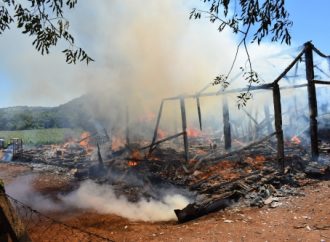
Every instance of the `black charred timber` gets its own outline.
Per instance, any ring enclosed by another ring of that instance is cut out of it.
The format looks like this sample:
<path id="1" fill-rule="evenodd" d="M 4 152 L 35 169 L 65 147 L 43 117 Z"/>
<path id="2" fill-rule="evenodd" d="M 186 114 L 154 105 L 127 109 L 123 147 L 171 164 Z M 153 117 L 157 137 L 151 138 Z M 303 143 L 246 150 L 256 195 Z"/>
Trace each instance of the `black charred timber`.
<path id="1" fill-rule="evenodd" d="M 185 102 L 184 97 L 181 97 L 180 100 L 181 115 L 182 119 L 182 126 L 183 138 L 185 154 L 185 160 L 188 161 L 189 159 L 188 141 L 187 134 L 187 124 L 186 115 Z"/>
<path id="2" fill-rule="evenodd" d="M 155 147 L 156 148 L 157 145 L 164 142 L 175 138 L 184 134 L 184 132 L 182 132 L 171 136 L 169 136 L 163 139 L 157 141 L 152 144 L 142 147 L 139 149 L 141 150 L 149 148 L 151 148 L 151 151 L 151 152 L 148 153 L 151 153 L 152 151 L 152 149 L 153 151 Z"/>
<path id="3" fill-rule="evenodd" d="M 224 134 L 225 150 L 230 150 L 231 148 L 231 129 L 230 120 L 228 104 L 226 97 L 224 97 L 223 100 L 223 112 Z"/>
<path id="4" fill-rule="evenodd" d="M 275 127 L 277 142 L 277 159 L 281 169 L 283 173 L 284 171 L 284 142 L 282 126 L 282 119 L 281 100 L 280 89 L 278 83 L 274 83 L 273 90 L 273 101 L 274 107 L 275 123 Z"/>
<path id="5" fill-rule="evenodd" d="M 104 164 L 102 156 L 100 151 L 100 147 L 98 141 L 97 144 L 97 152 L 98 156 L 99 166 L 100 169 L 104 168 Z"/>
<path id="6" fill-rule="evenodd" d="M 266 105 L 264 107 L 265 120 L 267 128 L 268 133 L 272 133 L 273 131 L 273 129 L 271 123 L 270 114 L 269 107 L 270 106 Z"/>
<path id="7" fill-rule="evenodd" d="M 317 102 L 315 86 L 314 80 L 313 51 L 313 46 L 311 42 L 307 42 L 306 44 L 305 42 L 305 57 L 306 73 L 306 77 L 308 84 L 308 99 L 309 103 L 310 123 L 310 131 L 311 147 L 311 151 L 312 159 L 316 161 L 317 160 L 319 155 L 318 144 L 318 128 L 317 117 L 318 113 L 317 106 Z"/>
<path id="8" fill-rule="evenodd" d="M 200 98 L 198 97 L 196 97 L 197 108 L 199 123 L 200 129 L 202 132 L 202 118 L 201 111 L 200 102 Z"/>
<path id="9" fill-rule="evenodd" d="M 232 194 L 226 197 L 214 200 L 205 204 L 195 204 L 197 203 L 188 204 L 186 207 L 181 210 L 179 209 L 175 209 L 174 211 L 176 215 L 179 222 L 179 223 L 183 223 L 200 217 L 208 214 L 214 212 L 224 209 L 230 206 L 235 202 L 238 200 L 241 195 L 241 194 L 234 192 Z"/>
<path id="10" fill-rule="evenodd" d="M 162 113 L 164 101 L 162 101 L 160 106 L 158 114 L 155 128 L 153 137 L 150 147 L 149 151 L 149 155 L 150 155 L 153 149 L 153 147 L 156 141 L 158 135 L 158 131 L 160 120 Z"/>

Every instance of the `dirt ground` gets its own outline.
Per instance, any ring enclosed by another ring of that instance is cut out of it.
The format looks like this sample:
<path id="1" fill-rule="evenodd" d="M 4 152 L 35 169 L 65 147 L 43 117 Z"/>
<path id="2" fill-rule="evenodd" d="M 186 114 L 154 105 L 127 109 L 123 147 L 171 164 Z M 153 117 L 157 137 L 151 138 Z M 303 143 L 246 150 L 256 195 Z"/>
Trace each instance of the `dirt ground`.
<path id="1" fill-rule="evenodd" d="M 280 207 L 272 208 L 265 207 L 261 208 L 254 208 L 241 206 L 237 206 L 205 216 L 200 218 L 180 225 L 176 221 L 152 223 L 148 222 L 131 221 L 112 214 L 103 215 L 88 211 L 78 211 L 73 214 L 52 214 L 58 219 L 66 223 L 110 238 L 116 241 L 208 241 L 308 241 L 330 241 L 330 181 L 315 181 L 299 189 L 306 196 L 295 196 L 282 198 Z M 30 172 L 30 169 L 20 165 L 12 165 L 0 163 L 0 176 L 8 185 L 12 180 L 12 178 Z M 67 183 L 61 181 L 61 176 L 43 174 L 39 179 L 37 184 L 43 184 L 38 187 L 42 190 L 46 189 L 52 191 L 63 188 Z M 41 226 L 30 230 L 33 239 L 43 228 Z M 47 230 L 47 234 L 54 238 L 58 235 L 58 230 L 50 229 Z"/>

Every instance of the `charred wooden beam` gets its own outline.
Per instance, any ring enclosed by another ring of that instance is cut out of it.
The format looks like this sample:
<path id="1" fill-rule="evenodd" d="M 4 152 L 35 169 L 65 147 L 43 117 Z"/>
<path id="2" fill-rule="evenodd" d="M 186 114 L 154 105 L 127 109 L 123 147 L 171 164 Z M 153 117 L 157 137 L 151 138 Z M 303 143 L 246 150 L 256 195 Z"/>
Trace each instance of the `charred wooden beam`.
<path id="1" fill-rule="evenodd" d="M 330 55 L 326 55 L 319 50 L 313 45 L 312 46 L 313 51 L 314 51 L 319 55 L 324 58 L 330 58 Z"/>
<path id="2" fill-rule="evenodd" d="M 149 155 L 151 154 L 152 150 L 157 138 L 158 134 L 158 130 L 161 117 L 163 108 L 164 101 L 162 101 L 160 106 L 158 114 L 155 128 L 153 138 L 150 146 L 146 147 L 147 148 L 149 147 L 150 148 L 149 151 Z"/>
<path id="3" fill-rule="evenodd" d="M 204 93 L 198 94 L 184 95 L 171 97 L 163 99 L 163 101 L 169 101 L 178 100 L 182 98 L 187 99 L 191 98 L 193 99 L 197 97 L 201 97 L 218 96 L 226 94 L 238 93 L 240 92 L 264 90 L 268 90 L 272 89 L 273 83 L 267 83 L 269 84 L 265 84 L 257 86 L 252 86 L 249 88 L 240 88 L 223 91 L 211 92 Z M 294 89 L 307 86 L 307 84 L 299 84 L 297 85 L 287 86 L 279 88 L 282 90 L 282 89 L 285 90 Z M 278 79 L 277 83 L 279 81 Z"/>
<path id="4" fill-rule="evenodd" d="M 309 108 L 310 118 L 310 129 L 311 149 L 312 160 L 317 160 L 319 155 L 318 146 L 318 126 L 317 119 L 316 119 L 318 114 L 317 111 L 317 102 L 315 86 L 314 79 L 314 74 L 313 53 L 313 46 L 311 42 L 307 42 L 306 44 L 305 42 L 305 57 L 306 73 L 306 77 L 308 84 L 308 89 L 307 87 L 308 93 Z"/>
<path id="5" fill-rule="evenodd" d="M 275 128 L 277 140 L 277 158 L 282 171 L 284 171 L 284 140 L 282 126 L 282 117 L 281 102 L 281 98 L 280 91 L 278 83 L 274 83 L 273 90 L 273 100 L 274 108 L 275 124 Z"/>
<path id="6" fill-rule="evenodd" d="M 288 66 L 273 82 L 274 84 L 279 82 L 292 68 L 301 58 L 304 53 L 304 50 L 302 50 L 298 55 Z"/>
<path id="7" fill-rule="evenodd" d="M 329 85 L 330 85 L 330 81 L 315 80 L 314 80 L 312 81 L 316 84 Z"/>
<path id="8" fill-rule="evenodd" d="M 202 132 L 202 121 L 201 110 L 200 103 L 200 99 L 197 95 L 196 100 L 197 108 L 199 123 L 200 129 Z"/>
<path id="9" fill-rule="evenodd" d="M 215 200 L 205 204 L 198 204 L 194 203 L 192 204 L 188 204 L 185 208 L 181 210 L 179 209 L 175 209 L 174 211 L 177 217 L 179 222 L 182 223 L 189 221 L 216 211 L 223 209 L 230 206 L 231 205 L 236 201 L 237 201 L 241 194 L 235 192 L 231 192 L 222 198 L 218 199 Z"/>
<path id="10" fill-rule="evenodd" d="M 151 153 L 155 146 L 157 146 L 159 144 L 164 142 L 178 137 L 184 134 L 184 132 L 180 132 L 180 133 L 170 136 L 155 142 L 149 145 L 145 146 L 139 149 L 141 150 L 149 148 L 151 149 Z"/>
<path id="11" fill-rule="evenodd" d="M 180 99 L 180 107 L 181 111 L 182 125 L 183 138 L 185 154 L 185 160 L 188 161 L 189 159 L 189 152 L 187 132 L 187 125 L 186 114 L 185 101 L 183 97 L 181 98 Z"/>
<path id="12" fill-rule="evenodd" d="M 224 138 L 225 146 L 225 150 L 230 150 L 231 148 L 231 129 L 230 120 L 228 104 L 226 97 L 224 95 L 222 102 L 223 100 L 223 121 L 224 127 L 223 125 L 224 133 Z"/>
<path id="13" fill-rule="evenodd" d="M 197 96 L 201 97 L 216 96 L 226 94 L 242 92 L 250 91 L 263 90 L 268 90 L 272 88 L 272 83 L 268 83 L 270 84 L 265 84 L 257 86 L 253 86 L 244 88 L 240 88 L 223 91 L 211 92 L 198 94 L 188 95 L 184 95 L 171 97 L 163 99 L 164 101 L 177 100 L 181 99 L 182 98 L 186 99 L 191 98 L 196 98 Z"/>
<path id="14" fill-rule="evenodd" d="M 104 168 L 104 164 L 100 149 L 99 143 L 97 141 L 97 153 L 98 157 L 99 167 L 100 169 Z"/>

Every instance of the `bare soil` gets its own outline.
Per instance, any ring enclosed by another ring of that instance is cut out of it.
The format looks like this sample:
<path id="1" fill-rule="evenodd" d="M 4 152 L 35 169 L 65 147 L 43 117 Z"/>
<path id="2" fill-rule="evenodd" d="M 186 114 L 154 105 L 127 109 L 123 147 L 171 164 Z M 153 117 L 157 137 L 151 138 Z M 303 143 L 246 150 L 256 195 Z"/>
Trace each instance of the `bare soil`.
<path id="1" fill-rule="evenodd" d="M 70 214 L 54 214 L 50 215 L 66 223 L 110 238 L 117 241 L 240 241 L 330 241 L 330 181 L 313 181 L 299 190 L 306 196 L 294 196 L 282 198 L 280 207 L 272 208 L 254 208 L 242 206 L 237 206 L 205 216 L 183 224 L 179 224 L 175 221 L 151 223 L 150 222 L 130 221 L 124 218 L 110 214 L 98 214 L 92 211 L 76 211 Z M 35 186 L 42 191 L 62 189 L 68 185 L 68 181 L 62 181 L 60 176 L 53 174 L 41 174 Z M 0 163 L 0 177 L 8 185 L 14 177 L 30 172 L 30 168 L 20 165 L 12 165 Z M 45 241 L 37 235 L 46 228 L 40 225 L 30 230 L 31 238 L 38 238 L 33 241 Z M 53 224 L 47 231 L 48 236 L 55 238 L 59 236 L 59 230 L 52 228 Z M 80 241 L 72 238 L 71 231 L 62 231 L 60 235 L 70 239 L 66 241 Z"/>

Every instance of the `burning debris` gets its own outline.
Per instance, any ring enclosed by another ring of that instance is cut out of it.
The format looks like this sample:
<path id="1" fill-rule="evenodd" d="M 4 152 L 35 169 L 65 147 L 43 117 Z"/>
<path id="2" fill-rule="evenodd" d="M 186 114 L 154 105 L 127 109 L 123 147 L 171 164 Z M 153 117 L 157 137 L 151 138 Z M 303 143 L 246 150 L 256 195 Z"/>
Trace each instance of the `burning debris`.
<path id="1" fill-rule="evenodd" d="M 328 179 L 330 175 L 329 161 L 330 139 L 329 131 L 323 133 L 322 140 L 319 140 L 318 131 L 317 109 L 315 91 L 315 85 L 322 82 L 314 80 L 310 53 L 318 50 L 310 43 L 306 43 L 304 49 L 282 74 L 271 83 L 249 88 L 251 92 L 272 91 L 274 112 L 270 112 L 270 107 L 266 103 L 260 112 L 245 108 L 241 114 L 245 118 L 232 118 L 226 97 L 232 93 L 245 92 L 247 88 L 205 93 L 205 89 L 193 95 L 182 95 L 162 100 L 157 117 L 148 113 L 147 121 L 156 117 L 156 124 L 150 144 L 144 140 L 134 140 L 129 129 L 128 112 L 126 116 L 126 127 L 122 128 L 121 136 L 111 135 L 104 129 L 104 134 L 84 133 L 79 141 L 70 141 L 65 144 L 44 146 L 24 151 L 20 157 L 20 161 L 39 163 L 64 167 L 72 170 L 77 181 L 87 185 L 73 192 L 73 197 L 81 197 L 81 191 L 88 187 L 88 192 L 101 185 L 101 192 L 92 193 L 96 200 L 104 202 L 104 193 L 109 190 L 108 198 L 115 198 L 128 204 L 134 203 L 138 206 L 142 203 L 147 205 L 154 202 L 173 210 L 179 222 L 185 222 L 230 206 L 236 203 L 259 207 L 267 205 L 274 208 L 280 205 L 281 197 L 291 195 L 302 195 L 296 188 L 307 183 L 309 178 Z M 309 108 L 310 114 L 307 128 L 293 124 L 290 111 L 282 112 L 281 95 L 284 91 L 308 86 Z M 222 95 L 222 130 L 209 132 L 203 123 L 200 99 L 207 96 L 218 96 Z M 164 105 L 169 101 L 178 101 L 180 109 L 181 129 L 172 134 L 164 128 L 160 128 Z M 305 55 L 307 84 L 280 87 L 279 82 L 304 55 Z M 187 120 L 186 99 L 196 99 L 199 129 L 189 126 Z M 179 203 L 181 207 L 168 206 L 168 194 L 182 198 L 186 203 Z M 93 208 L 94 203 L 80 205 L 85 208 Z M 102 211 L 113 212 L 107 206 Z M 310 146 L 311 152 L 306 151 L 306 145 Z M 295 132 L 287 132 L 288 126 Z"/>

